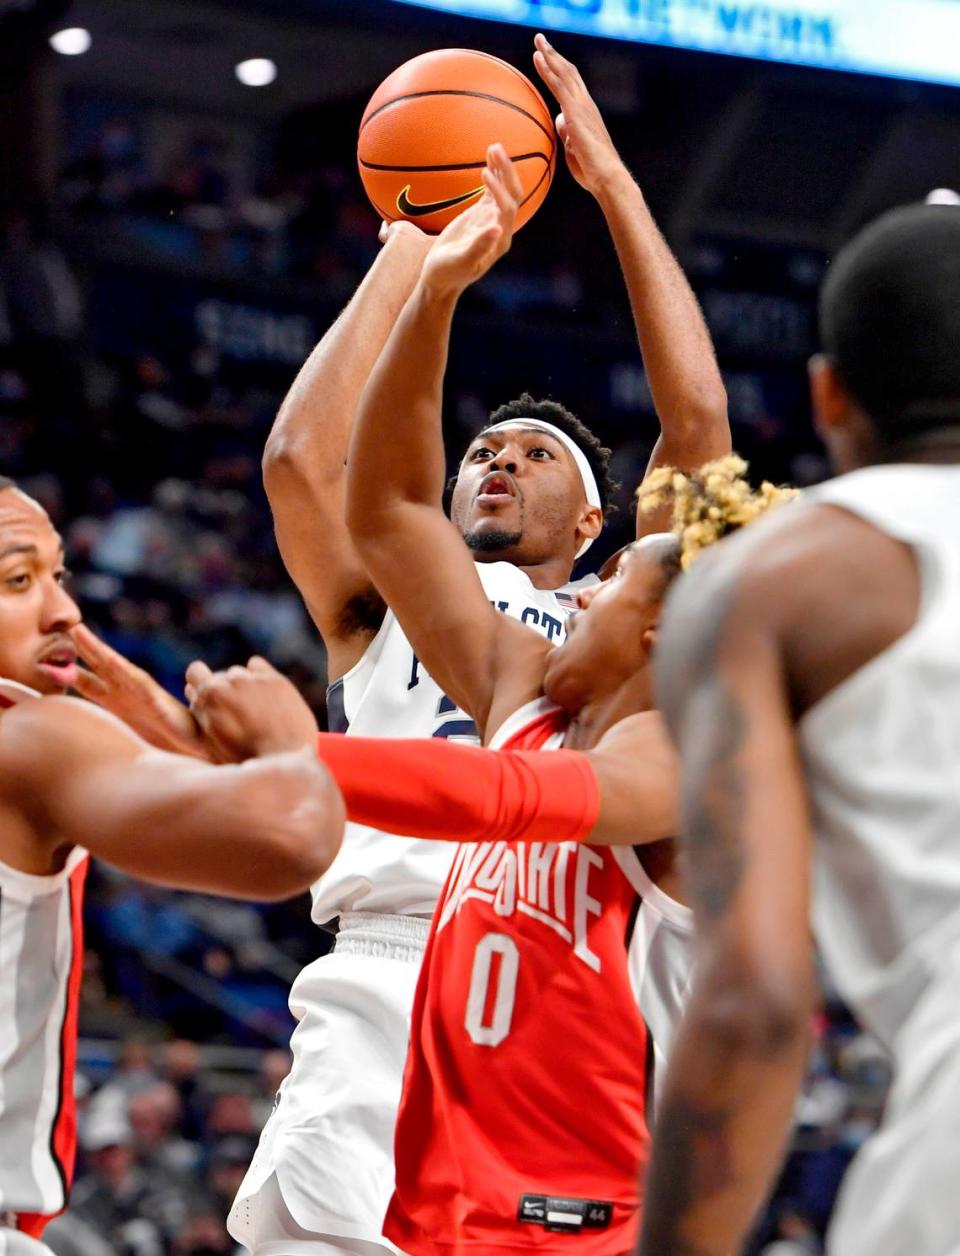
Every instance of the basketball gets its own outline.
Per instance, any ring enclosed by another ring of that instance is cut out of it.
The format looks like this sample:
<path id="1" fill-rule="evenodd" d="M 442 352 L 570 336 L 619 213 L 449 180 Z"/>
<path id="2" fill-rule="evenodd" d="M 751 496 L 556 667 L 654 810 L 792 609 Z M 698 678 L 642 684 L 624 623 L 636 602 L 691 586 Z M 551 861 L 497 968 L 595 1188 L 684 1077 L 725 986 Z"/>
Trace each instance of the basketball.
<path id="1" fill-rule="evenodd" d="M 485 189 L 481 177 L 489 144 L 500 142 L 513 160 L 524 191 L 516 223 L 518 228 L 530 219 L 544 200 L 554 175 L 557 145 L 554 124 L 543 97 L 528 78 L 506 62 L 482 52 L 463 49 L 442 49 L 417 56 L 396 69 L 376 90 L 364 111 L 359 132 L 358 164 L 365 191 L 378 214 L 387 222 L 405 218 L 431 234 L 439 233 L 459 212 L 476 202 Z"/>

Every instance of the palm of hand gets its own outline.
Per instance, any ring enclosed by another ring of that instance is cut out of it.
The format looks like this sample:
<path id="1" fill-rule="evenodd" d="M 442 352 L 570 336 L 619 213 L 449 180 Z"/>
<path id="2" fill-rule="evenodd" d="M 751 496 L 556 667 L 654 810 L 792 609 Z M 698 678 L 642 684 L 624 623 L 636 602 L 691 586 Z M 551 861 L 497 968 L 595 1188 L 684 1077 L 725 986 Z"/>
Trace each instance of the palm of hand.
<path id="1" fill-rule="evenodd" d="M 598 111 L 594 110 L 593 114 L 584 108 L 570 119 L 564 119 L 559 128 L 560 137 L 563 144 L 568 167 L 573 178 L 589 191 L 618 160 L 613 143 Z"/>
<path id="2" fill-rule="evenodd" d="M 485 194 L 476 204 L 462 213 L 451 222 L 436 239 L 424 263 L 423 276 L 427 281 L 454 289 L 465 287 L 485 273 L 505 250 L 503 229 L 496 204 L 490 196 Z"/>

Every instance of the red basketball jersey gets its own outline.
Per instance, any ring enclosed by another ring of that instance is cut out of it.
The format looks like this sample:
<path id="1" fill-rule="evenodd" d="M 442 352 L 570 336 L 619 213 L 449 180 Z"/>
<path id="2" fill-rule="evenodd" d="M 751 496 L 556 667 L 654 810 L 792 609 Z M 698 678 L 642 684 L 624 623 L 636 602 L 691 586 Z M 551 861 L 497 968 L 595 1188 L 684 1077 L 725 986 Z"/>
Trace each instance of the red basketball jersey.
<path id="1" fill-rule="evenodd" d="M 640 1168 L 649 1152 L 646 1100 L 651 1045 L 631 987 L 626 953 L 640 898 L 609 849 L 577 844 L 487 842 L 460 846 L 433 919 L 413 1011 L 411 1038 L 395 1140 L 396 1188 L 385 1222 L 386 1236 L 411 1255 L 460 1252 L 558 1252 L 610 1256 L 630 1250 L 638 1222 Z M 494 741 L 500 749 L 558 749 L 570 718 L 541 699 L 513 714 Z"/>

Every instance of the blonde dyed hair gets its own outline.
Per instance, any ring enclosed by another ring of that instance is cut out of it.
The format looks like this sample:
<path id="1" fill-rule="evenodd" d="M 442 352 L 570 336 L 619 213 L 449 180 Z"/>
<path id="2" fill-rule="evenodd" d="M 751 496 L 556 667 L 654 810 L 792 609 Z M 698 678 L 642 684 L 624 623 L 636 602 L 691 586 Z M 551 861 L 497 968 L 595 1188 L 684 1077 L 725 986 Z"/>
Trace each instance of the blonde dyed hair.
<path id="1" fill-rule="evenodd" d="M 686 570 L 702 550 L 739 528 L 751 523 L 770 509 L 798 497 L 798 490 L 774 485 L 766 481 L 755 491 L 746 478 L 748 464 L 737 455 L 731 454 L 706 464 L 696 473 L 688 474 L 666 467 L 655 469 L 636 490 L 640 511 L 650 513 L 671 502 L 673 511 L 672 528 L 681 545 L 680 565 Z"/>

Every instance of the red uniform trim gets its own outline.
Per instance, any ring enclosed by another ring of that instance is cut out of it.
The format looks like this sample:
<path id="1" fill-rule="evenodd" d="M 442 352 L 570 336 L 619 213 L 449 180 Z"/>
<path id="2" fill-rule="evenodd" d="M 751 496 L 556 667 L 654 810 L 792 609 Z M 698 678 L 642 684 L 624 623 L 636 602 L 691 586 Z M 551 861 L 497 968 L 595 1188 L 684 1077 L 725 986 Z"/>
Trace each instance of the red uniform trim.
<path id="1" fill-rule="evenodd" d="M 71 942 L 72 953 L 60 1039 L 60 1068 L 58 1105 L 51 1128 L 50 1150 L 63 1184 L 64 1206 L 58 1212 L 49 1215 L 22 1213 L 18 1215 L 18 1228 L 32 1237 L 39 1238 L 46 1224 L 66 1208 L 75 1167 L 77 1140 L 77 1125 L 74 1086 L 77 1047 L 79 1000 L 83 963 L 83 924 L 82 915 L 83 893 L 89 860 L 84 858 L 69 876 Z"/>

